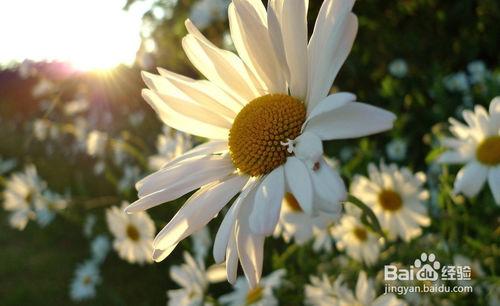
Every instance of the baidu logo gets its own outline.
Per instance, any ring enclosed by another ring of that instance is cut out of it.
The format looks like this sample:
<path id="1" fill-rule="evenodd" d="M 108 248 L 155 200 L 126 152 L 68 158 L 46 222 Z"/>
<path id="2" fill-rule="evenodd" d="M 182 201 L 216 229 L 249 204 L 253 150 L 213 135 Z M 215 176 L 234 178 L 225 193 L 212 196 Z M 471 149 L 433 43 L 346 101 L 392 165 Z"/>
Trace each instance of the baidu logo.
<path id="1" fill-rule="evenodd" d="M 439 279 L 441 265 L 439 261 L 436 260 L 436 256 L 432 253 L 428 254 L 424 252 L 420 256 L 420 258 L 416 259 L 409 269 L 399 268 L 393 265 L 386 265 L 384 268 L 384 278 L 386 281 L 401 280 L 410 280 L 427 281 L 435 281 Z"/>

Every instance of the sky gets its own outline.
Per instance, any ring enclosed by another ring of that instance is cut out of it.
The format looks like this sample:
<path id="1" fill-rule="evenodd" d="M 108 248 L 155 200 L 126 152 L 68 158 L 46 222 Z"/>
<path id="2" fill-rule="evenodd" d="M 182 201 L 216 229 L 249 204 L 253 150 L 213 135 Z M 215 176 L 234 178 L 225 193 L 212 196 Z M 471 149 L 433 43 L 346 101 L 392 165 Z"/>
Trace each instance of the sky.
<path id="1" fill-rule="evenodd" d="M 40 60 L 52 60 L 67 61 L 77 68 L 84 70 L 111 68 L 120 63 L 132 63 L 140 43 L 141 18 L 147 7 L 147 2 L 140 1 L 132 6 L 130 11 L 121 10 L 126 0 L 1 0 L 0 5 L 0 64 L 15 61 L 21 62 L 25 59 Z"/>

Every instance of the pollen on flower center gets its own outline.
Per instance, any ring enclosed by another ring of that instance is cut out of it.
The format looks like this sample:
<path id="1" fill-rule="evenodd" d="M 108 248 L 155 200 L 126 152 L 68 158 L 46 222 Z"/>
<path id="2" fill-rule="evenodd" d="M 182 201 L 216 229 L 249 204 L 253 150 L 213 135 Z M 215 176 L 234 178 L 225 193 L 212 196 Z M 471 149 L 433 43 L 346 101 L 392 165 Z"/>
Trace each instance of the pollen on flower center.
<path id="1" fill-rule="evenodd" d="M 378 196 L 379 203 L 382 207 L 383 209 L 394 212 L 395 211 L 399 210 L 402 206 L 403 205 L 402 200 L 399 194 L 391 190 L 387 189 L 385 189 L 380 192 Z"/>
<path id="2" fill-rule="evenodd" d="M 140 235 L 138 230 L 134 225 L 130 224 L 129 224 L 126 229 L 126 233 L 128 237 L 129 238 L 133 241 L 138 241 Z"/>
<path id="3" fill-rule="evenodd" d="M 480 144 L 477 148 L 476 153 L 477 160 L 483 164 L 493 166 L 500 164 L 500 136 L 492 136 L 487 138 L 483 141 Z"/>
<path id="4" fill-rule="evenodd" d="M 258 176 L 268 173 L 277 167 L 285 163 L 287 158 L 291 153 L 287 152 L 287 147 L 281 144 L 298 137 L 301 129 L 306 117 L 306 109 L 303 102 L 291 96 L 280 94 L 270 94 L 255 99 L 248 103 L 239 113 L 235 119 L 229 134 L 229 148 L 232 161 L 236 168 L 243 172 L 252 176 Z"/>
<path id="5" fill-rule="evenodd" d="M 367 232 L 364 228 L 360 227 L 355 227 L 357 228 L 354 228 L 353 232 L 357 239 L 363 242 L 367 240 Z"/>
<path id="6" fill-rule="evenodd" d="M 251 305 L 258 301 L 262 298 L 263 292 L 263 287 L 258 286 L 255 288 L 248 291 L 246 298 L 246 305 Z"/>

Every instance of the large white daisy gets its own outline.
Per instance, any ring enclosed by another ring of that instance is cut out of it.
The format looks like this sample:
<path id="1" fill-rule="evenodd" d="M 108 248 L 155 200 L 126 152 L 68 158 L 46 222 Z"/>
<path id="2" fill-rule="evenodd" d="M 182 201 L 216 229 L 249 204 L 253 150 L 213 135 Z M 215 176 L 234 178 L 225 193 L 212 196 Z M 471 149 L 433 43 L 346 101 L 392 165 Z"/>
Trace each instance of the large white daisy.
<path id="1" fill-rule="evenodd" d="M 425 174 L 421 172 L 414 174 L 407 168 L 403 168 L 399 169 L 395 164 L 386 165 L 382 162 L 379 169 L 373 164 L 369 164 L 368 169 L 369 177 L 357 175 L 354 178 L 350 189 L 352 194 L 357 197 L 369 206 L 373 211 L 377 217 L 383 229 L 388 232 L 389 238 L 393 239 L 398 236 L 405 241 L 409 241 L 422 233 L 421 227 L 430 225 L 430 219 L 428 215 L 427 209 L 424 203 L 429 197 L 429 192 L 422 187 L 425 182 Z"/>
<path id="2" fill-rule="evenodd" d="M 106 217 L 108 228 L 114 236 L 113 247 L 121 258 L 131 263 L 137 263 L 142 264 L 152 262 L 151 254 L 153 250 L 153 239 L 155 231 L 155 226 L 153 221 L 146 212 L 141 212 L 137 214 L 131 215 L 126 214 L 123 210 L 127 207 L 128 203 L 124 202 L 121 207 L 116 206 L 109 208 L 106 212 Z"/>
<path id="3" fill-rule="evenodd" d="M 229 19 L 232 38 L 239 55 L 218 48 L 206 39 L 190 21 L 185 22 L 189 35 L 184 37 L 182 45 L 190 61 L 209 80 L 194 80 L 159 68 L 160 76 L 143 72 L 143 77 L 149 88 L 143 91 L 143 96 L 167 125 L 184 132 L 208 138 L 209 142 L 199 146 L 167 164 L 164 168 L 137 183 L 139 199 L 126 210 L 131 213 L 150 208 L 172 200 L 200 188 L 184 205 L 154 241 L 154 260 L 163 260 L 180 241 L 207 224 L 234 196 L 239 195 L 224 219 L 215 239 L 214 254 L 216 262 L 226 261 L 229 282 L 235 283 L 238 259 L 252 287 L 256 286 L 261 275 L 264 237 L 273 233 L 280 214 L 281 203 L 286 191 L 294 195 L 305 212 L 313 214 L 319 211 L 334 212 L 346 197 L 345 186 L 339 174 L 327 166 L 323 158 L 322 141 L 360 137 L 390 129 L 396 117 L 392 113 L 366 104 L 355 102 L 356 96 L 350 93 L 338 93 L 328 96 L 333 81 L 351 49 L 357 30 L 357 18 L 351 11 L 355 1 L 326 0 L 321 7 L 312 36 L 308 42 L 307 18 L 308 1 L 270 0 L 267 10 L 259 0 L 233 0 L 229 7 Z"/>
<path id="4" fill-rule="evenodd" d="M 489 113 L 482 105 L 477 105 L 473 111 L 467 110 L 463 111 L 463 115 L 466 125 L 453 118 L 448 119 L 451 124 L 450 131 L 455 138 L 445 138 L 442 144 L 450 150 L 442 154 L 438 160 L 439 163 L 460 164 L 466 164 L 459 172 L 454 184 L 454 192 L 463 194 L 469 197 L 477 196 L 487 180 L 495 200 L 496 204 L 500 205 L 500 97 L 496 97 L 491 102 L 489 108 Z"/>

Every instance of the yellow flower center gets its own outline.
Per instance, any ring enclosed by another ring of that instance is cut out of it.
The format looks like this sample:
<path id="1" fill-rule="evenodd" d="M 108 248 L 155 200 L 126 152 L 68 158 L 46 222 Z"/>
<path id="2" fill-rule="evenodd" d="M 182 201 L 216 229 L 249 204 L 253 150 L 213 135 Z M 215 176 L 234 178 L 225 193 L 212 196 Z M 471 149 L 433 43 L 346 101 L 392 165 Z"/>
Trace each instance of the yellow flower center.
<path id="1" fill-rule="evenodd" d="M 289 139 L 293 140 L 300 135 L 301 128 L 306 118 L 306 109 L 303 102 L 291 96 L 280 94 L 270 94 L 255 99 L 248 103 L 239 113 L 236 117 L 229 133 L 229 148 L 232 161 L 236 168 L 242 172 L 252 176 L 257 176 L 266 174 L 286 162 L 286 158 L 291 154 L 287 152 L 287 147 L 282 144 Z"/>
<path id="2" fill-rule="evenodd" d="M 367 240 L 367 236 L 368 236 L 367 232 L 364 228 L 360 227 L 355 227 L 353 231 L 354 234 L 358 240 L 363 242 Z"/>
<path id="3" fill-rule="evenodd" d="M 391 190 L 387 189 L 386 190 L 382 190 L 380 194 L 378 196 L 379 203 L 383 208 L 383 209 L 394 212 L 395 211 L 399 210 L 402 206 L 403 205 L 402 200 L 399 194 Z"/>
<path id="4" fill-rule="evenodd" d="M 138 229 L 133 225 L 131 224 L 129 224 L 126 229 L 126 233 L 129 238 L 133 241 L 138 241 L 140 236 Z"/>
<path id="5" fill-rule="evenodd" d="M 246 302 L 246 305 L 250 305 L 258 301 L 262 298 L 263 292 L 264 287 L 257 286 L 256 288 L 249 290 L 249 292 L 247 294 L 245 302 Z"/>
<path id="6" fill-rule="evenodd" d="M 486 165 L 491 166 L 495 166 L 500 164 L 500 136 L 492 136 L 487 138 L 483 141 L 481 143 L 477 148 L 476 153 L 477 160 Z"/>
<path id="7" fill-rule="evenodd" d="M 285 202 L 290 209 L 295 212 L 303 212 L 302 207 L 301 209 L 300 205 L 296 199 L 293 195 L 293 194 L 287 192 L 285 195 L 285 199 L 284 197 Z"/>
<path id="8" fill-rule="evenodd" d="M 88 285 L 92 283 L 92 279 L 91 277 L 87 275 L 87 277 L 86 275 L 83 279 L 83 283 L 84 285 Z"/>

